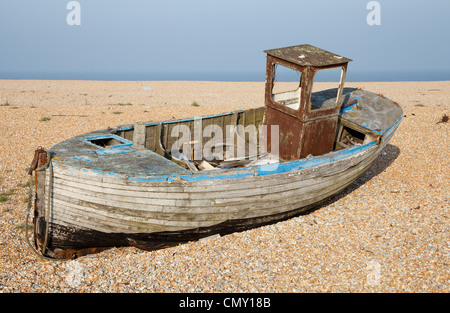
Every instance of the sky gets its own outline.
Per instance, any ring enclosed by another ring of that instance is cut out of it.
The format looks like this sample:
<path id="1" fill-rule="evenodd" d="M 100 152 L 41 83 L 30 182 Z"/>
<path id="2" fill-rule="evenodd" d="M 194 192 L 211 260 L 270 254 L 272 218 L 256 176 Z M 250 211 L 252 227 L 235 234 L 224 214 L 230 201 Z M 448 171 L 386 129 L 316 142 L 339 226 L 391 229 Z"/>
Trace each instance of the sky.
<path id="1" fill-rule="evenodd" d="M 308 43 L 351 59 L 348 77 L 353 73 L 371 73 L 385 79 L 401 72 L 403 77 L 420 79 L 422 74 L 430 80 L 450 80 L 450 41 L 447 34 L 450 29 L 450 0 L 380 0 L 379 25 L 369 25 L 366 18 L 375 11 L 367 8 L 368 0 L 220 0 L 79 0 L 79 25 L 69 25 L 67 17 L 75 11 L 67 8 L 68 0 L 0 0 L 0 78 L 90 78 L 128 80 L 147 78 L 151 80 L 212 78 L 211 80 L 234 80 L 265 80 L 265 56 L 263 50 Z"/>

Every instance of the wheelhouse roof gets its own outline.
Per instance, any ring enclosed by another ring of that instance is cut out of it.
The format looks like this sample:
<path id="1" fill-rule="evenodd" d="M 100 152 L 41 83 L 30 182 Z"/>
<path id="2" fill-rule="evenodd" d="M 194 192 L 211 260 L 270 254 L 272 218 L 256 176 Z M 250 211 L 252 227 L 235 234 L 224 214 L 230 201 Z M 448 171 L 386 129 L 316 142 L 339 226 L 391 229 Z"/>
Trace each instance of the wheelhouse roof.
<path id="1" fill-rule="evenodd" d="M 267 54 L 297 65 L 304 66 L 323 67 L 344 64 L 349 62 L 353 60 L 341 56 L 313 46 L 312 45 L 304 44 L 305 45 L 300 45 L 281 48 L 267 50 L 263 51 Z"/>

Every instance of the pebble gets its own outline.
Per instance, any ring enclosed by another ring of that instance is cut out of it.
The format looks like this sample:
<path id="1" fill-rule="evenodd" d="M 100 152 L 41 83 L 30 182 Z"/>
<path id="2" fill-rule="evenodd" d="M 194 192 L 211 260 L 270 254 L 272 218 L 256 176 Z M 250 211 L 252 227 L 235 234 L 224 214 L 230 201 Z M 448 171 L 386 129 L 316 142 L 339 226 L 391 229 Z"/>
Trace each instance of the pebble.
<path id="1" fill-rule="evenodd" d="M 450 293 L 449 148 L 449 123 L 436 124 L 445 113 L 449 116 L 450 82 L 396 83 L 349 83 L 345 86 L 360 87 L 381 93 L 403 105 L 405 117 L 391 142 L 366 173 L 339 194 L 334 196 L 319 208 L 282 222 L 224 236 L 218 236 L 156 251 L 144 251 L 131 247 L 115 248 L 69 261 L 47 261 L 36 256 L 27 245 L 23 226 L 26 217 L 28 188 L 23 186 L 29 181 L 26 171 L 36 148 L 41 145 L 48 148 L 64 139 L 93 130 L 145 120 L 162 120 L 173 117 L 179 118 L 231 111 L 244 106 L 255 107 L 262 104 L 264 83 L 151 82 L 151 93 L 144 91 L 147 82 L 105 83 L 97 82 L 5 81 L 0 88 L 1 104 L 6 99 L 18 109 L 0 105 L 0 181 L 2 193 L 15 189 L 6 202 L 0 202 L 0 292 L 134 292 L 138 293 L 181 292 L 431 292 Z M 51 117 L 50 121 L 40 121 L 43 116 Z M 118 106 L 119 101 L 134 105 Z M 195 100 L 201 107 L 190 106 Z M 47 84 L 53 93 L 46 93 Z M 124 114 L 112 114 L 119 110 Z M 423 107 L 416 106 L 418 100 Z M 68 115 L 89 115 L 84 117 Z"/>

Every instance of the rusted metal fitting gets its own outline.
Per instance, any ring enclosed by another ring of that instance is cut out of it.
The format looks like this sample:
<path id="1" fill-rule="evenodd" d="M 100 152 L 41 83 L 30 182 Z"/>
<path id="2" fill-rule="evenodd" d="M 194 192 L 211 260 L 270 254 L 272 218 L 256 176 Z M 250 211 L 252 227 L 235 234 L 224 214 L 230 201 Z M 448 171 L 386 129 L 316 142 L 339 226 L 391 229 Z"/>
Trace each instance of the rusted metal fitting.
<path id="1" fill-rule="evenodd" d="M 43 148 L 40 145 L 35 151 L 35 153 L 28 172 L 29 175 L 32 175 L 33 171 L 37 168 L 47 163 L 47 151 Z"/>

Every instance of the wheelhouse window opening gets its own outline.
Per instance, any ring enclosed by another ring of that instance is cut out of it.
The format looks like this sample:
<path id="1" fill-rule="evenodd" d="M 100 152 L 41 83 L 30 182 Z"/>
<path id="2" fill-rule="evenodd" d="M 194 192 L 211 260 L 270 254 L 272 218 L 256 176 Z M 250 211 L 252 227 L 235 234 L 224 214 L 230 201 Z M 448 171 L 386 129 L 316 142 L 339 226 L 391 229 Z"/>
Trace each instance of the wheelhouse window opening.
<path id="1" fill-rule="evenodd" d="M 285 106 L 295 110 L 298 110 L 300 106 L 301 90 L 302 76 L 300 72 L 296 70 L 290 68 L 277 63 L 274 63 L 272 71 L 273 75 L 272 84 L 272 100 L 277 103 Z"/>
<path id="2" fill-rule="evenodd" d="M 313 87 L 309 107 L 311 111 L 316 110 L 328 109 L 336 107 L 340 102 L 340 97 L 342 94 L 343 86 L 345 78 L 345 67 L 334 67 L 336 68 L 323 69 L 316 72 L 314 76 Z"/>

